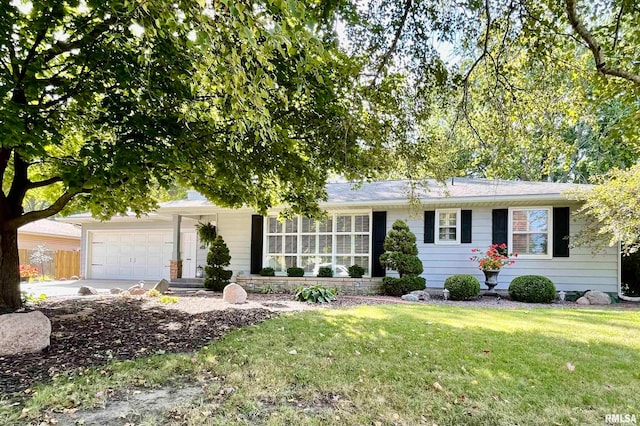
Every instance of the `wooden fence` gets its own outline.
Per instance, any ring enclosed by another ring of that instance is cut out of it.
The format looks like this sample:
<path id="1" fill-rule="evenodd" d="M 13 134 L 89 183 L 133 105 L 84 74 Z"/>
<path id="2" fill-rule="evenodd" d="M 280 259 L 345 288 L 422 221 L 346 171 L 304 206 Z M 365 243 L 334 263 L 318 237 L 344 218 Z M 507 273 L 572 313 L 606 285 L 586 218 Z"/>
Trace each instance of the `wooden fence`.
<path id="1" fill-rule="evenodd" d="M 58 250 L 51 253 L 50 254 L 53 260 L 43 265 L 32 265 L 43 270 L 44 274 L 56 279 L 64 278 L 68 279 L 72 276 L 79 276 L 80 272 L 80 251 L 70 251 Z M 31 264 L 30 259 L 31 250 L 23 249 L 19 249 L 20 264 Z"/>

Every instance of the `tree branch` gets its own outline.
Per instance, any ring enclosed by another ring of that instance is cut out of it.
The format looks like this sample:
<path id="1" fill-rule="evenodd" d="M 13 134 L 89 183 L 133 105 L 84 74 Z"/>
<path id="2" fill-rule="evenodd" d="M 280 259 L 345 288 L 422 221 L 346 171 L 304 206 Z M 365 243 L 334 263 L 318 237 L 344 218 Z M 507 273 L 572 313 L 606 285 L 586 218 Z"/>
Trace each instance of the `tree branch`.
<path id="1" fill-rule="evenodd" d="M 612 49 L 614 52 L 617 46 L 621 19 L 624 9 L 624 4 L 620 5 L 620 9 L 616 19 L 616 24 L 614 34 L 614 39 Z"/>
<path id="2" fill-rule="evenodd" d="M 50 185 L 54 183 L 61 182 L 62 178 L 58 176 L 56 176 L 44 180 L 32 182 L 33 181 L 29 181 L 26 186 L 27 190 L 32 189 L 38 188 Z"/>
<path id="3" fill-rule="evenodd" d="M 18 77 L 18 83 L 21 83 L 24 79 L 26 75 L 28 66 L 31 61 L 35 58 L 37 49 L 40 44 L 44 39 L 46 35 L 48 29 L 49 28 L 45 26 L 37 35 L 35 40 L 26 57 L 23 63 L 22 68 Z"/>
<path id="4" fill-rule="evenodd" d="M 29 212 L 9 220 L 6 225 L 8 227 L 14 227 L 18 228 L 28 223 L 49 217 L 58 213 L 76 196 L 82 193 L 89 193 L 90 189 L 78 189 L 80 190 L 68 191 L 62 195 L 52 204 L 48 208 Z"/>
<path id="5" fill-rule="evenodd" d="M 584 25 L 581 21 L 577 13 L 576 6 L 576 0 L 565 0 L 567 15 L 570 23 L 574 30 L 582 39 L 587 45 L 591 51 L 595 60 L 597 71 L 604 75 L 616 77 L 630 81 L 640 86 L 640 75 L 626 70 L 609 66 L 605 61 L 601 51 L 601 46 L 595 38 Z"/>
<path id="6" fill-rule="evenodd" d="M 405 2 L 403 15 L 394 35 L 394 38 L 390 47 L 385 53 L 382 58 L 382 60 L 378 67 L 374 77 L 370 85 L 370 89 L 374 86 L 379 76 L 395 51 L 405 25 L 409 15 L 411 9 L 413 5 L 413 0 L 406 0 Z"/>

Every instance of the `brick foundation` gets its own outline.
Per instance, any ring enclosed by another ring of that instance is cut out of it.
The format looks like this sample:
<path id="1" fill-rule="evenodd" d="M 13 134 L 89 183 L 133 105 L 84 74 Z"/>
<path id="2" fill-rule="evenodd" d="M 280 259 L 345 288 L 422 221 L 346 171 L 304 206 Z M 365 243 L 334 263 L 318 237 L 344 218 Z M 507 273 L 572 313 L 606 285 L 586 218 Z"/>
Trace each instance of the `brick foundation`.
<path id="1" fill-rule="evenodd" d="M 182 260 L 171 260 L 170 263 L 170 279 L 173 280 L 180 278 L 182 278 Z"/>
<path id="2" fill-rule="evenodd" d="M 305 277 L 290 277 L 280 276 L 268 277 L 253 275 L 244 275 L 236 277 L 236 283 L 242 286 L 246 291 L 259 293 L 267 288 L 278 293 L 290 293 L 297 287 L 301 286 L 308 287 L 308 286 L 321 285 L 328 288 L 334 288 L 338 289 L 340 294 L 355 295 L 369 295 L 380 294 L 380 287 L 382 283 L 382 278 L 343 278 L 335 277 L 331 278 Z"/>

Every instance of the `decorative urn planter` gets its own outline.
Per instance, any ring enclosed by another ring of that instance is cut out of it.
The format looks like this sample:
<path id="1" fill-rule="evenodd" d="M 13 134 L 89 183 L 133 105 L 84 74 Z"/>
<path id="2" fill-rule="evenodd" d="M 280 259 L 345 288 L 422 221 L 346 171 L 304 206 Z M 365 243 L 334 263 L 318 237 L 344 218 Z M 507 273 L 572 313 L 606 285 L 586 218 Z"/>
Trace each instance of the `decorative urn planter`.
<path id="1" fill-rule="evenodd" d="M 498 283 L 498 276 L 501 270 L 483 270 L 485 277 L 485 284 L 488 289 L 487 295 L 493 295 L 497 294 L 494 289 Z"/>

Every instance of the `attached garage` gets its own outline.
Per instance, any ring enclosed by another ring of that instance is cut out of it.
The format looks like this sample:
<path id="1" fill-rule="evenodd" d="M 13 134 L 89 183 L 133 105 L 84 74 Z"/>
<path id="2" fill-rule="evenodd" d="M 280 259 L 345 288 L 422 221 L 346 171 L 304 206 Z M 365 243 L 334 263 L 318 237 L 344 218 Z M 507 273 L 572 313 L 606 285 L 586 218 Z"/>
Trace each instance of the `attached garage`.
<path id="1" fill-rule="evenodd" d="M 94 279 L 142 279 L 155 280 L 169 277 L 169 269 L 173 245 L 172 232 L 168 230 L 129 230 L 125 232 L 121 230 L 117 232 L 111 231 L 89 231 L 88 272 L 86 277 Z"/>

